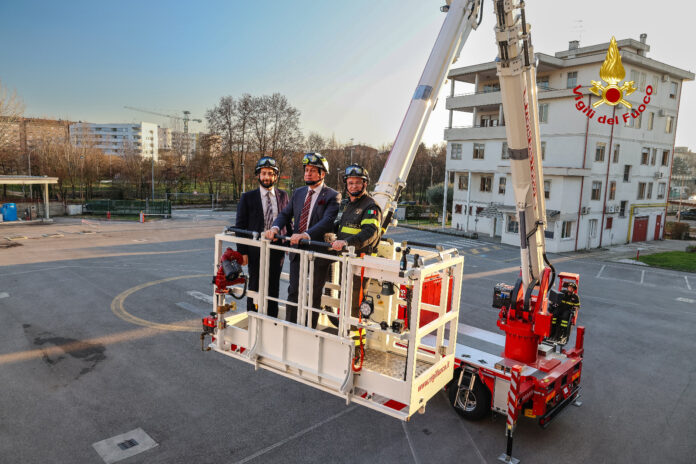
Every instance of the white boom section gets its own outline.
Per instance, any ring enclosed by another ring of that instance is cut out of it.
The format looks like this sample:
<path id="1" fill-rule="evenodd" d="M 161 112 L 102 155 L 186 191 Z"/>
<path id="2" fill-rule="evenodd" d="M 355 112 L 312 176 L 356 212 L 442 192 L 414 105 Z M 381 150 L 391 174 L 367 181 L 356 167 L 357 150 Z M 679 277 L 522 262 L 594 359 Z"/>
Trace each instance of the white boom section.
<path id="1" fill-rule="evenodd" d="M 383 228 L 387 228 L 395 210 L 399 190 L 405 183 L 428 120 L 442 85 L 445 81 L 450 64 L 456 61 L 462 48 L 471 30 L 476 29 L 481 0 L 447 0 L 447 7 L 442 7 L 448 13 L 437 38 L 401 126 L 389 156 L 373 193 L 376 202 L 382 209 L 384 219 Z"/>
<path id="2" fill-rule="evenodd" d="M 494 5 L 497 21 L 495 30 L 499 53 L 497 68 L 500 84 L 511 169 L 512 182 L 519 221 L 519 231 L 521 243 L 521 261 L 522 277 L 525 289 L 536 279 L 540 279 L 544 264 L 545 243 L 544 232 L 546 225 L 543 175 L 541 167 L 541 149 L 539 133 L 536 73 L 529 24 L 525 22 L 524 2 L 517 3 L 510 0 L 495 0 Z M 515 16 L 517 10 L 521 13 Z"/>

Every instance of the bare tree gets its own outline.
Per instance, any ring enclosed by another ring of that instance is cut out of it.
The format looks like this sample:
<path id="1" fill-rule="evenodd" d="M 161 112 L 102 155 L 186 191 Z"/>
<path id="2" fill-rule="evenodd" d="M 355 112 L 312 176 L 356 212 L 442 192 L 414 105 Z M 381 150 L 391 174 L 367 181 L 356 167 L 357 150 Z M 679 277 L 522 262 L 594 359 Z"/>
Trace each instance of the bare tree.
<path id="1" fill-rule="evenodd" d="M 18 97 L 14 91 L 10 92 L 5 88 L 0 80 L 0 174 L 12 174 L 17 172 L 19 168 L 20 149 L 19 134 L 19 125 L 23 119 L 24 107 L 22 100 Z M 3 197 L 7 194 L 6 190 L 7 186 L 3 184 Z"/>
<path id="2" fill-rule="evenodd" d="M 321 135 L 315 132 L 310 132 L 307 137 L 306 146 L 306 150 L 309 152 L 320 152 L 327 146 L 327 142 Z"/>

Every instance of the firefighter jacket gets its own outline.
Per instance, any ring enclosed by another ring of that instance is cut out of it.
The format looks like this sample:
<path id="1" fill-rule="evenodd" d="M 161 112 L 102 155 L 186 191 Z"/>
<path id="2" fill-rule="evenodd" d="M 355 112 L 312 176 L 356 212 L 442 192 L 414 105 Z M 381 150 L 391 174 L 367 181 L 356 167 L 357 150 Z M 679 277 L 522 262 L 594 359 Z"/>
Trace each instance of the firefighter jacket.
<path id="1" fill-rule="evenodd" d="M 380 231 L 382 216 L 380 208 L 369 194 L 365 193 L 363 196 L 356 200 L 348 202 L 343 212 L 338 226 L 337 235 L 337 240 L 345 240 L 349 246 L 354 246 L 358 256 L 362 253 L 371 254 L 377 251 L 377 247 L 379 243 L 381 234 Z"/>

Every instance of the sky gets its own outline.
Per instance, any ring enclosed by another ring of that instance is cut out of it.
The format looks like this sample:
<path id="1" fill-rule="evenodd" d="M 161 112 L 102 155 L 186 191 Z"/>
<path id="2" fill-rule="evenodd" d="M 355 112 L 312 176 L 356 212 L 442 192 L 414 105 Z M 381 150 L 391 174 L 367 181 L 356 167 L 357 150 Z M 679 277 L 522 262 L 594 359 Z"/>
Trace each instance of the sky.
<path id="1" fill-rule="evenodd" d="M 24 100 L 26 117 L 45 117 L 104 123 L 148 121 L 171 127 L 171 119 L 125 109 L 124 105 L 180 116 L 183 109 L 204 120 L 205 111 L 215 106 L 221 97 L 282 93 L 301 113 L 301 128 L 305 135 L 315 131 L 325 137 L 334 136 L 339 143 L 365 143 L 376 147 L 393 142 L 445 15 L 438 10 L 445 0 L 241 0 L 184 2 L 180 1 L 73 1 L 1 0 L 0 9 L 0 83 Z M 526 9 L 535 51 L 552 55 L 567 48 L 569 40 L 580 40 L 581 46 L 608 42 L 612 35 L 619 40 L 647 33 L 648 57 L 692 72 L 696 71 L 696 50 L 687 31 L 693 30 L 694 5 L 678 0 L 617 2 L 593 1 L 528 0 Z M 496 57 L 493 28 L 495 20 L 491 0 L 485 0 L 483 23 L 470 36 L 455 67 L 491 61 Z M 683 90 L 675 144 L 696 149 L 696 83 L 687 82 Z M 448 117 L 444 102 L 450 86 L 445 85 L 423 137 L 428 145 L 441 142 Z M 206 131 L 205 123 L 191 123 L 191 131 Z M 454 125 L 465 125 L 471 121 L 459 115 Z"/>

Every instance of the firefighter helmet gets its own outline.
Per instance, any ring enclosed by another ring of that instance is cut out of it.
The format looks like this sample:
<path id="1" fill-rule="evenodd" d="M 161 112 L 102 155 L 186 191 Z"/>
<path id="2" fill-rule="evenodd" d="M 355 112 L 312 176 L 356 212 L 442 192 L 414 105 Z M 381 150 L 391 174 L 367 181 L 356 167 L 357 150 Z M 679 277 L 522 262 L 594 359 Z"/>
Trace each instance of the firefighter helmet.
<path id="1" fill-rule="evenodd" d="M 328 162 L 325 157 L 321 154 L 317 152 L 311 152 L 305 154 L 302 161 L 303 166 L 314 166 L 321 170 L 324 170 L 327 175 L 329 174 L 329 166 Z"/>
<path id="2" fill-rule="evenodd" d="M 346 166 L 343 177 L 344 184 L 349 177 L 357 177 L 362 179 L 369 184 L 370 179 L 369 178 L 369 174 L 367 170 L 361 166 L 357 164 L 352 164 L 347 167 Z"/>
<path id="3" fill-rule="evenodd" d="M 257 163 L 255 169 L 255 175 L 259 174 L 262 168 L 269 168 L 273 170 L 278 176 L 279 172 L 279 169 L 277 165 L 276 161 L 273 157 L 263 156 Z"/>

